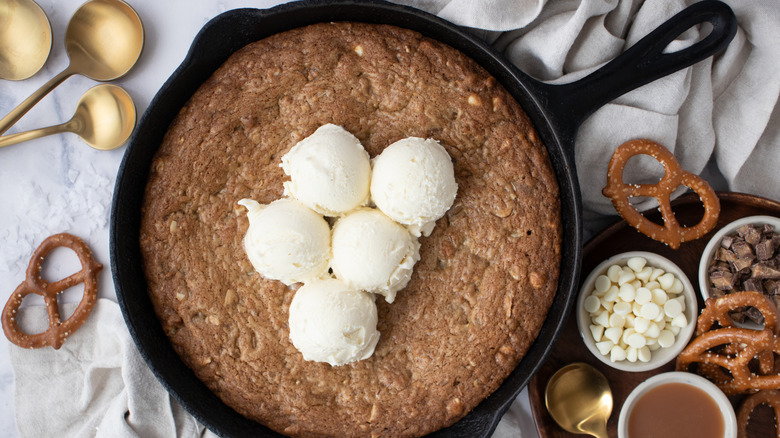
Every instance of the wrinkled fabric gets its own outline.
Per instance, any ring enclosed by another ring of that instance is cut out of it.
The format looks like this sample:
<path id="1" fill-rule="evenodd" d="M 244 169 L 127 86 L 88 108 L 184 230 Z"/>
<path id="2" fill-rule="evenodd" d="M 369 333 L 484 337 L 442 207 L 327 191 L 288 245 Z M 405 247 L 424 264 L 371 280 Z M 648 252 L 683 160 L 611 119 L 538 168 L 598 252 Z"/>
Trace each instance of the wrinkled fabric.
<path id="1" fill-rule="evenodd" d="M 15 375 L 15 414 L 20 437 L 96 437 L 127 438 L 212 437 L 216 436 L 200 425 L 175 402 L 157 380 L 139 354 L 124 323 L 118 305 L 110 300 L 100 299 L 86 323 L 66 340 L 59 350 L 48 347 L 32 350 L 24 349 L 9 343 L 9 354 Z M 21 329 L 29 333 L 41 332 L 46 328 L 47 314 L 45 306 L 29 306 L 20 309 L 18 318 Z M 65 304 L 63 315 L 71 315 L 76 304 Z"/>
<path id="2" fill-rule="evenodd" d="M 662 144 L 673 152 L 685 170 L 699 174 L 713 161 L 729 186 L 720 188 L 780 199 L 780 133 L 777 103 L 780 90 L 780 11 L 775 0 L 727 1 L 737 16 L 739 27 L 737 34 L 725 51 L 619 97 L 600 108 L 580 126 L 575 144 L 576 160 L 586 219 L 593 221 L 615 213 L 612 203 L 600 193 L 606 182 L 607 166 L 613 151 L 623 142 L 636 138 L 648 138 Z M 573 82 L 606 64 L 676 13 L 695 2 L 691 0 L 656 1 L 574 0 L 557 0 L 545 4 L 536 17 L 525 26 L 499 35 L 492 44 L 523 71 L 536 79 L 554 84 Z M 642 156 L 631 160 L 625 178 L 627 183 L 653 183 L 663 176 L 662 167 L 652 159 Z M 480 17 L 471 18 L 468 8 L 461 9 L 461 14 L 452 14 L 456 1 L 427 1 L 419 5 L 434 13 L 448 9 L 448 19 L 462 26 L 501 29 L 485 25 Z M 688 46 L 708 34 L 708 24 L 687 30 L 666 49 L 671 52 Z M 497 0 L 476 2 L 484 9 L 504 8 L 498 23 L 527 20 L 527 16 Z M 656 206 L 654 199 L 636 199 L 635 206 L 641 210 Z M 527 6 L 529 12 L 536 11 L 533 5 Z"/>

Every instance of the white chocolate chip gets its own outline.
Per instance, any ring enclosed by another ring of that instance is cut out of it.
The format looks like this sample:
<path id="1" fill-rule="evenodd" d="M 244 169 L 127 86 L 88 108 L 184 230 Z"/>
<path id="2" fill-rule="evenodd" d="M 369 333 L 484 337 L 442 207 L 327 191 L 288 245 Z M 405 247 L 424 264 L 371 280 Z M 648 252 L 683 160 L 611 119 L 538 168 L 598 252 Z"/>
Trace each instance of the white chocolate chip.
<path id="1" fill-rule="evenodd" d="M 596 291 L 601 295 L 607 291 L 612 284 L 611 280 L 605 275 L 601 275 L 596 278 L 594 286 Z"/>
<path id="2" fill-rule="evenodd" d="M 626 263 L 630 268 L 636 272 L 641 272 L 647 263 L 647 260 L 643 257 L 631 257 Z"/>
<path id="3" fill-rule="evenodd" d="M 671 331 L 667 330 L 662 330 L 659 335 L 658 339 L 658 343 L 662 348 L 667 348 L 673 345 L 675 340 L 675 335 Z"/>
<path id="4" fill-rule="evenodd" d="M 646 363 L 650 361 L 651 357 L 651 353 L 649 348 L 648 347 L 645 347 L 638 349 L 637 353 L 639 361 Z"/>
<path id="5" fill-rule="evenodd" d="M 600 313 L 594 318 L 592 318 L 592 320 L 595 324 L 600 325 L 604 327 L 608 327 L 609 325 L 609 312 L 605 310 Z"/>
<path id="6" fill-rule="evenodd" d="M 625 329 L 624 329 L 623 333 L 620 339 L 620 344 L 627 345 L 625 346 L 629 345 L 628 340 L 628 338 L 632 335 L 636 333 L 634 329 L 629 328 Z"/>
<path id="7" fill-rule="evenodd" d="M 607 290 L 602 298 L 604 300 L 609 302 L 613 302 L 617 301 L 618 294 L 619 290 L 617 286 L 612 286 Z"/>
<path id="8" fill-rule="evenodd" d="M 679 301 L 673 299 L 668 301 L 664 305 L 664 312 L 666 316 L 673 318 L 681 314 L 682 312 L 682 307 Z"/>
<path id="9" fill-rule="evenodd" d="M 628 303 L 634 301 L 636 293 L 636 288 L 629 283 L 620 286 L 618 294 L 618 297 L 622 300 Z"/>
<path id="10" fill-rule="evenodd" d="M 605 341 L 597 342 L 596 347 L 602 355 L 606 355 L 609 354 L 614 345 L 614 343 L 608 340 Z"/>
<path id="11" fill-rule="evenodd" d="M 622 328 L 614 327 L 608 327 L 604 332 L 603 337 L 611 341 L 616 345 L 619 341 L 623 332 Z"/>
<path id="12" fill-rule="evenodd" d="M 615 303 L 614 301 L 608 301 L 602 297 L 600 301 L 601 306 L 606 310 L 609 312 L 613 312 L 613 307 Z"/>
<path id="13" fill-rule="evenodd" d="M 621 301 L 622 302 L 615 303 L 613 308 L 613 312 L 618 315 L 625 317 L 630 313 L 632 309 L 632 305 L 630 303 Z"/>
<path id="14" fill-rule="evenodd" d="M 591 295 L 586 298 L 584 302 L 584 306 L 585 310 L 589 313 L 594 313 L 598 311 L 601 306 L 601 303 L 598 297 Z"/>
<path id="15" fill-rule="evenodd" d="M 626 350 L 626 358 L 629 362 L 633 363 L 637 361 L 638 357 L 638 351 L 636 348 L 629 346 Z"/>
<path id="16" fill-rule="evenodd" d="M 681 310 L 684 312 L 686 309 L 685 297 L 682 295 L 675 298 L 673 299 L 680 302 L 681 306 Z"/>
<path id="17" fill-rule="evenodd" d="M 617 313 L 614 313 L 610 315 L 609 320 L 609 327 L 619 328 L 623 328 L 625 324 L 625 318 Z"/>
<path id="18" fill-rule="evenodd" d="M 621 361 L 626 359 L 626 351 L 618 345 L 614 345 L 610 351 L 610 359 L 612 362 L 616 362 Z"/>
<path id="19" fill-rule="evenodd" d="M 619 275 L 622 271 L 621 267 L 617 265 L 613 265 L 608 268 L 607 272 L 607 276 L 610 280 L 611 282 L 616 283 L 617 283 L 619 276 Z"/>
<path id="20" fill-rule="evenodd" d="M 688 321 L 684 313 L 681 313 L 681 314 L 674 317 L 671 323 L 672 326 L 677 326 L 675 327 L 683 328 L 687 326 L 688 322 Z"/>
<path id="21" fill-rule="evenodd" d="M 654 281 L 655 280 L 659 277 L 665 273 L 666 272 L 662 269 L 658 268 L 654 268 L 649 278 L 650 281 Z"/>
<path id="22" fill-rule="evenodd" d="M 652 302 L 641 306 L 641 310 L 640 312 L 642 317 L 653 320 L 659 316 L 660 312 L 660 307 Z"/>
<path id="23" fill-rule="evenodd" d="M 669 289 L 668 292 L 671 294 L 679 294 L 683 292 L 684 288 L 683 284 L 679 278 L 675 278 L 672 285 Z"/>
<path id="24" fill-rule="evenodd" d="M 644 334 L 648 339 L 657 339 L 660 333 L 660 329 L 657 323 L 653 322 L 650 322 L 648 328 Z"/>
<path id="25" fill-rule="evenodd" d="M 618 282 L 617 280 L 618 285 L 623 285 L 630 282 L 634 281 L 636 278 L 636 276 L 634 272 L 630 270 L 628 271 L 623 270 L 618 277 Z"/>
<path id="26" fill-rule="evenodd" d="M 647 283 L 649 280 L 650 275 L 652 274 L 653 268 L 646 266 L 639 273 L 638 271 L 636 275 L 638 279 L 645 283 Z"/>
<path id="27" fill-rule="evenodd" d="M 660 306 L 664 305 L 668 299 L 668 295 L 667 295 L 666 291 L 660 288 L 657 288 L 652 290 L 652 302 Z"/>
<path id="28" fill-rule="evenodd" d="M 590 330 L 593 338 L 595 342 L 599 342 L 601 341 L 604 330 L 604 326 L 591 324 L 589 327 Z"/>
<path id="29" fill-rule="evenodd" d="M 652 301 L 652 292 L 645 287 L 641 287 L 637 289 L 636 288 L 636 292 L 634 300 L 639 304 L 642 305 L 646 304 Z"/>
<path id="30" fill-rule="evenodd" d="M 641 317 L 636 317 L 634 321 L 634 328 L 638 333 L 642 333 L 644 334 L 648 330 L 651 321 L 645 318 Z"/>
<path id="31" fill-rule="evenodd" d="M 646 344 L 646 338 L 642 334 L 638 333 L 632 333 L 627 339 L 627 343 L 628 345 L 637 349 L 644 347 Z"/>
<path id="32" fill-rule="evenodd" d="M 666 273 L 662 275 L 657 279 L 662 289 L 667 290 L 669 290 L 672 286 L 674 282 L 675 278 L 675 276 L 671 273 Z"/>

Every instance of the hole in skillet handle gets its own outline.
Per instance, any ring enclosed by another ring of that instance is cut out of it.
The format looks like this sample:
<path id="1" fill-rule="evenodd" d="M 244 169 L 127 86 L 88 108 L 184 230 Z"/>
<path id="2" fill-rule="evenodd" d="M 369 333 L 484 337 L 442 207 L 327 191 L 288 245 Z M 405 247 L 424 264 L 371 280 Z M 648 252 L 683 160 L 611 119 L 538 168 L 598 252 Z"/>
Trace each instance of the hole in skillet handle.
<path id="1" fill-rule="evenodd" d="M 613 60 L 584 78 L 568 84 L 556 85 L 545 84 L 534 80 L 530 81 L 561 132 L 562 143 L 569 147 L 567 151 L 573 160 L 573 149 L 576 132 L 581 123 L 596 110 L 608 102 L 643 85 L 692 65 L 721 51 L 730 43 L 737 31 L 737 19 L 730 7 L 721 1 L 713 0 L 704 0 L 688 7 L 672 17 Z M 685 48 L 674 52 L 664 52 L 668 45 L 689 29 L 704 23 L 711 24 L 711 30 L 707 36 Z"/>

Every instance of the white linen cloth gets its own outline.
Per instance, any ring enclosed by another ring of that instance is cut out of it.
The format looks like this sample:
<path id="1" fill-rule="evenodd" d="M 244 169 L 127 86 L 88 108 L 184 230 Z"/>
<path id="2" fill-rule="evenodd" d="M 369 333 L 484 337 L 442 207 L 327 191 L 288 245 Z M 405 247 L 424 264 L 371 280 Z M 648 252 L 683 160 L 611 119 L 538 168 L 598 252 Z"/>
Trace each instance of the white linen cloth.
<path id="1" fill-rule="evenodd" d="M 595 113 L 580 128 L 576 142 L 576 160 L 588 225 L 614 212 L 610 202 L 599 193 L 605 183 L 606 167 L 613 150 L 626 140 L 643 136 L 660 142 L 673 151 L 685 169 L 694 173 L 711 172 L 712 178 L 722 178 L 727 188 L 780 200 L 780 114 L 776 105 L 780 88 L 780 11 L 775 0 L 729 1 L 736 13 L 741 27 L 726 52 L 620 97 Z M 102 299 L 86 324 L 57 351 L 50 348 L 29 351 L 10 345 L 10 355 L 15 372 L 17 425 L 21 436 L 100 436 L 139 437 L 202 436 L 209 434 L 174 402 L 150 372 L 135 349 L 116 304 Z M 547 3 L 543 0 L 398 0 L 429 11 L 475 31 L 497 47 L 522 70 L 540 80 L 561 83 L 576 80 L 610 60 L 675 13 L 693 1 L 671 1 L 557 0 Z M 527 412 L 517 400 L 498 427 L 495 437 L 517 437 Z M 642 159 L 630 167 L 632 183 L 660 177 L 660 165 Z M 21 318 L 42 321 L 46 312 L 43 308 L 29 307 Z M 695 28 L 672 45 L 678 48 L 695 40 L 700 32 Z"/>
<path id="2" fill-rule="evenodd" d="M 125 438 L 212 437 L 216 436 L 195 421 L 163 388 L 141 357 L 125 325 L 118 304 L 106 299 L 99 299 L 86 323 L 69 337 L 58 350 L 48 347 L 32 350 L 9 345 L 10 358 L 15 374 L 15 403 L 17 426 L 21 437 L 114 437 Z M 20 309 L 18 320 L 21 328 L 27 333 L 39 333 L 47 328 L 47 314 L 44 306 L 31 306 Z M 63 315 L 71 315 L 77 304 L 65 304 Z"/>

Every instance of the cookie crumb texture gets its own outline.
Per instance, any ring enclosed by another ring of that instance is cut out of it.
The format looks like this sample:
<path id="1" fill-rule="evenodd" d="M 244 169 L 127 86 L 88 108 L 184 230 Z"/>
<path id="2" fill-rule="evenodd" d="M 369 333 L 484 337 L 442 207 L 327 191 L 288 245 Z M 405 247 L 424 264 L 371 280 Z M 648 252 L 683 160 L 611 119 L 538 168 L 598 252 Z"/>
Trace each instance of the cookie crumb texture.
<path id="1" fill-rule="evenodd" d="M 455 423 L 497 388 L 520 361 L 538 333 L 557 289 L 561 239 L 558 187 L 545 149 L 522 109 L 492 77 L 460 52 L 412 31 L 390 26 L 350 23 L 326 23 L 288 31 L 248 45 L 233 55 L 195 94 L 173 122 L 151 166 L 142 215 L 141 243 L 150 295 L 163 326 L 178 354 L 205 384 L 236 411 L 279 432 L 295 436 L 419 436 Z M 421 256 L 410 282 L 391 305 L 377 299 L 381 337 L 372 358 L 339 367 L 305 361 L 289 340 L 288 309 L 296 287 L 264 279 L 254 271 L 241 245 L 249 223 L 235 202 L 248 197 L 265 204 L 282 197 L 285 177 L 278 163 L 291 147 L 325 123 L 339 124 L 358 137 L 373 158 L 394 141 L 411 136 L 439 139 L 453 159 L 459 191 L 453 207 L 437 223 L 432 236 L 421 238 Z"/>

